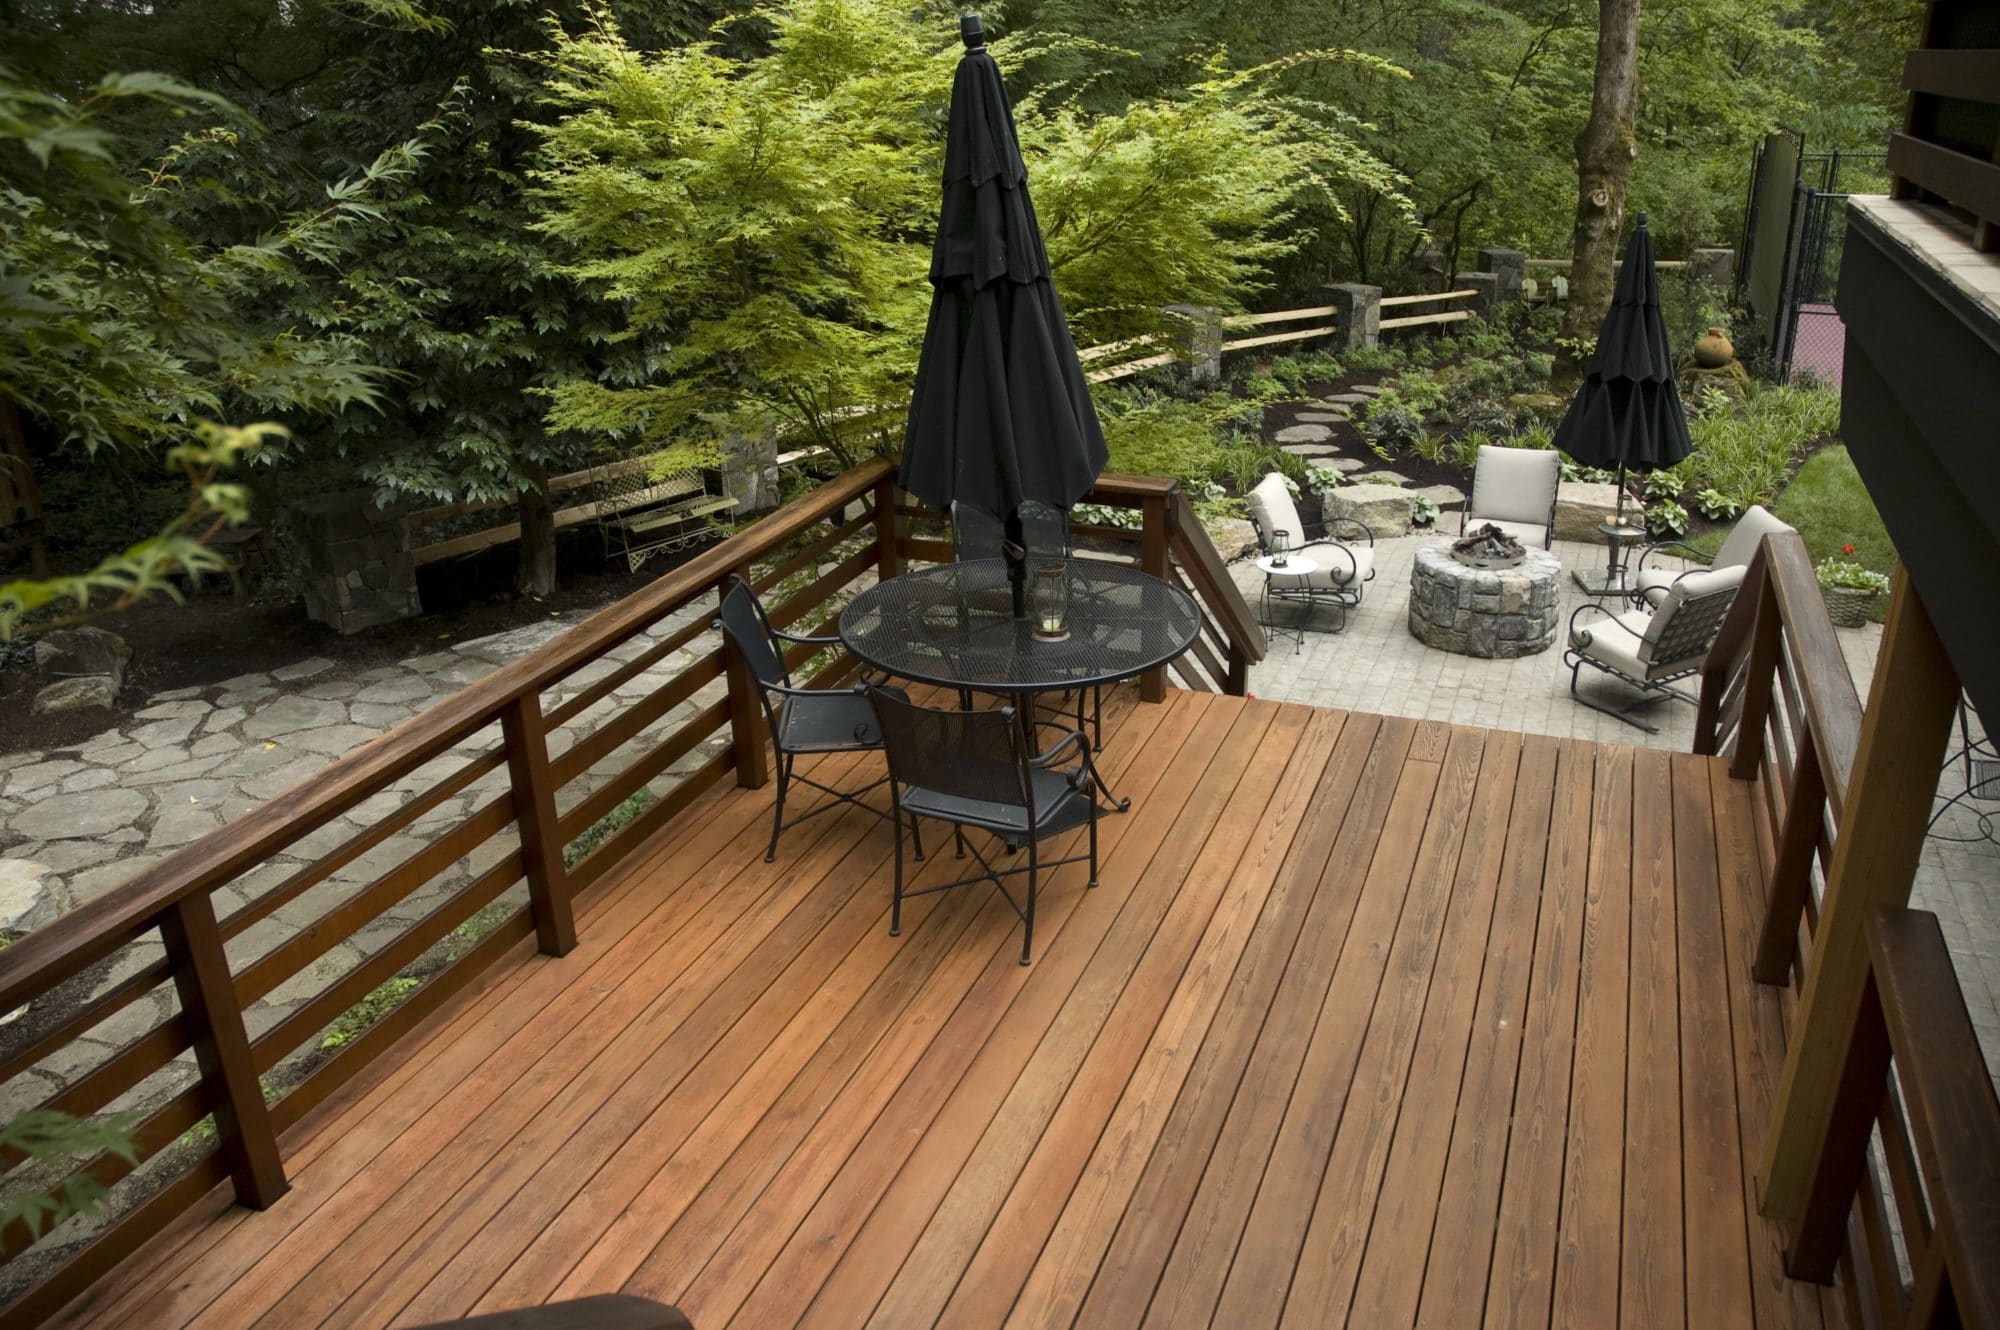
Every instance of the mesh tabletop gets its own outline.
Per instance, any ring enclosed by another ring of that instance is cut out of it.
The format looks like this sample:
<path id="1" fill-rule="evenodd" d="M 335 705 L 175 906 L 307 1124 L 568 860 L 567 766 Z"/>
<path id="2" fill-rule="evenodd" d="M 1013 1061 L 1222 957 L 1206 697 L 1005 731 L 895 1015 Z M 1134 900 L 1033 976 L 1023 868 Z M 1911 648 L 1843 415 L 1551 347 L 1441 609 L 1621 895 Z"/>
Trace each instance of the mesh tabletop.
<path id="1" fill-rule="evenodd" d="M 1012 593 L 1003 560 L 974 560 L 934 566 L 903 574 L 862 592 L 842 612 L 838 629 L 845 644 L 861 661 L 894 676 L 951 687 L 1022 693 L 1061 690 L 1124 679 L 1169 661 L 1189 649 L 1200 628 L 1199 608 L 1186 592 L 1130 566 L 1093 560 L 1067 560 L 1069 639 L 1059 642 L 1036 641 L 1030 621 L 1012 617 Z"/>

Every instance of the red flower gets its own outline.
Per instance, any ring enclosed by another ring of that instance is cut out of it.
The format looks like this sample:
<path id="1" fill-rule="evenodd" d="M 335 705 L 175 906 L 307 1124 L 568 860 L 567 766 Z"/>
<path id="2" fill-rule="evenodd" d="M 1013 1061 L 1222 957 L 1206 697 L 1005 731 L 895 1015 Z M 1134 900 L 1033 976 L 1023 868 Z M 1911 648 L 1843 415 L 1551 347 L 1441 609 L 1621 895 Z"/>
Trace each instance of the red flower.
<path id="1" fill-rule="evenodd" d="M 1842 552 L 1845 554 L 1851 555 L 1855 553 L 1855 546 L 1850 544 L 1842 546 Z"/>

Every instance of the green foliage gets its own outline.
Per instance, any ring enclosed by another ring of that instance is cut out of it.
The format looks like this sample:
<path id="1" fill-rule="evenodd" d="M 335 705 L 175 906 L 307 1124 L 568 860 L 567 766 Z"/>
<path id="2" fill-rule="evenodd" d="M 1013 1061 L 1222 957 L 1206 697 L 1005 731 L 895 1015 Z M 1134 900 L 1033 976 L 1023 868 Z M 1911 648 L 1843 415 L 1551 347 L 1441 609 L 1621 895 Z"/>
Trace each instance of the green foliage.
<path id="1" fill-rule="evenodd" d="M 1428 495 L 1415 492 L 1412 496 L 1412 522 L 1414 526 L 1425 527 L 1433 525 L 1440 515 L 1441 510 L 1436 501 Z"/>
<path id="2" fill-rule="evenodd" d="M 196 421 L 188 438 L 167 451 L 165 463 L 185 475 L 189 491 L 184 510 L 162 530 L 80 574 L 0 584 L 0 642 L 11 638 L 32 617 L 40 630 L 77 621 L 95 611 L 118 611 L 156 593 L 178 602 L 184 598 L 177 578 L 197 585 L 204 577 L 229 577 L 231 565 L 208 542 L 224 528 L 241 524 L 249 516 L 249 496 L 244 486 L 220 478 L 270 440 L 284 435 L 280 427 L 266 423 L 237 429 Z M 67 602 L 69 609 L 63 614 L 43 613 L 59 610 Z"/>
<path id="3" fill-rule="evenodd" d="M 458 926 L 447 936 L 442 952 L 442 963 L 449 964 L 463 957 L 519 908 L 509 901 L 500 900 L 483 907 Z"/>
<path id="4" fill-rule="evenodd" d="M 378 986 L 333 1021 L 322 1036 L 318 1045 L 321 1050 L 333 1050 L 345 1046 L 363 1034 L 404 1001 L 422 985 L 422 979 L 412 976 L 395 976 Z"/>
<path id="5" fill-rule="evenodd" d="M 0 1127 L 0 1148 L 26 1158 L 36 1165 L 66 1167 L 78 1157 L 108 1154 L 136 1165 L 136 1146 L 130 1134 L 142 1115 L 134 1112 L 84 1119 L 54 1110 L 25 1110 Z M 75 1169 L 49 1188 L 32 1185 L 13 1191 L 0 1205 L 0 1228 L 20 1222 L 32 1239 L 74 1215 L 94 1213 L 103 1204 L 108 1192 L 92 1171 Z"/>
<path id="6" fill-rule="evenodd" d="M 1660 274 L 1660 303 L 1670 351 L 1677 367 L 1693 364 L 1694 344 L 1712 326 L 1727 327 L 1731 322 L 1725 292 L 1695 275 L 1692 267 Z"/>
<path id="7" fill-rule="evenodd" d="M 1893 571 L 1898 556 L 1868 492 L 1844 447 L 1825 448 L 1806 461 L 1773 506 L 1774 514 L 1797 529 L 1811 556 L 1818 562 L 1831 558 L 1858 563 L 1883 575 Z"/>
<path id="8" fill-rule="evenodd" d="M 625 306 L 625 325 L 611 341 L 645 339 L 659 348 L 643 382 L 570 375 L 547 389 L 552 428 L 640 435 L 653 445 L 711 449 L 728 429 L 775 422 L 848 460 L 901 443 L 899 405 L 907 400 L 930 303 L 927 276 L 945 105 L 958 50 L 948 27 L 886 0 L 813 0 L 754 11 L 769 34 L 768 55 L 735 57 L 716 40 L 647 54 L 629 45 L 607 14 L 595 9 L 574 33 L 551 19 L 544 68 L 556 123 L 529 127 L 541 142 L 538 229 L 572 256 L 558 270 Z M 1168 300 L 1236 308 L 1273 262 L 1299 244 L 1291 200 L 1346 178 L 1394 193 L 1397 177 L 1327 124 L 1339 114 L 1273 91 L 1281 75 L 1317 59 L 1340 59 L 1391 72 L 1382 62 L 1340 53 L 1306 53 L 1246 71 L 1209 61 L 1175 96 L 1135 101 L 1116 114 L 1093 114 L 1057 89 L 1039 89 L 1017 100 L 1020 133 L 1056 282 L 1081 342 L 1158 332 Z M 1072 49 L 1051 38 L 1023 47 L 1023 59 Z"/>
<path id="9" fill-rule="evenodd" d="M 1686 534 L 1689 524 L 1689 515 L 1682 505 L 1672 499 L 1662 499 L 1648 505 L 1645 511 L 1646 526 L 1656 536 L 1681 536 Z"/>
<path id="10" fill-rule="evenodd" d="M 1386 460 L 1391 460 L 1398 449 L 1412 446 L 1424 433 L 1422 414 L 1403 398 L 1398 390 L 1391 388 L 1375 396 L 1363 407 L 1357 423 L 1371 450 Z"/>
<path id="11" fill-rule="evenodd" d="M 1676 469 L 1668 468 L 1647 473 L 1643 478 L 1641 485 L 1642 494 L 1648 503 L 1676 500 L 1683 494 L 1684 486 L 1681 478 Z"/>
<path id="12" fill-rule="evenodd" d="M 1806 446 L 1838 428 L 1839 395 L 1831 390 L 1781 385 L 1762 387 L 1741 403 L 1712 392 L 1691 416 L 1689 426 L 1694 452 L 1676 471 L 1687 487 L 1716 493 L 1721 505 L 1770 504 Z"/>
<path id="13" fill-rule="evenodd" d="M 1373 373 L 1379 373 L 1399 369 L 1405 362 L 1406 357 L 1400 347 L 1386 345 L 1352 348 L 1345 352 L 1345 363 L 1349 370 Z"/>
<path id="14" fill-rule="evenodd" d="M 1711 521 L 1735 520 L 1744 510 L 1744 505 L 1737 500 L 1711 487 L 1701 490 L 1695 497 L 1695 504 L 1703 517 Z"/>
<path id="15" fill-rule="evenodd" d="M 1871 570 L 1856 562 L 1839 560 L 1830 557 L 1815 564 L 1816 579 L 1824 587 L 1852 589 L 1882 594 L 1889 590 L 1891 580 L 1887 575 Z"/>
<path id="16" fill-rule="evenodd" d="M 656 797 L 649 789 L 641 788 L 621 802 L 609 812 L 585 829 L 564 848 L 564 859 L 567 867 L 574 867 L 612 837 L 629 825 L 656 801 Z"/>

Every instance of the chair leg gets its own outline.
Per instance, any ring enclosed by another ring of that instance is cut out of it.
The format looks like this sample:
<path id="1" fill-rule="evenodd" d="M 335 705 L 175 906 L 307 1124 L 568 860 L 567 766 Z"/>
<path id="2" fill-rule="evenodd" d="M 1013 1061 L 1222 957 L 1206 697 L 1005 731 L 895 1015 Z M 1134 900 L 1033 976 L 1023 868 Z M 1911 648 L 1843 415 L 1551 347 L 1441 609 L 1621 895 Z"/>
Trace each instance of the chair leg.
<path id="1" fill-rule="evenodd" d="M 765 856 L 765 863 L 774 862 L 776 850 L 783 825 L 783 813 L 791 772 L 791 759 L 789 754 L 781 754 L 777 767 L 777 789 L 775 800 L 771 840 Z"/>
<path id="2" fill-rule="evenodd" d="M 892 909 L 892 919 L 890 933 L 892 937 L 900 936 L 900 909 L 903 892 L 904 874 L 902 847 L 902 832 L 903 822 L 899 801 L 892 799 L 894 805 L 895 839 Z M 914 816 L 911 820 L 913 827 L 915 821 Z"/>
<path id="3" fill-rule="evenodd" d="M 954 823 L 954 833 L 956 852 L 956 857 L 960 859 L 964 858 L 966 854 L 966 843 L 962 826 Z"/>
<path id="4" fill-rule="evenodd" d="M 910 820 L 912 837 L 916 860 L 921 861 L 925 858 L 922 844 L 920 827 L 917 818 L 913 815 Z"/>
<path id="5" fill-rule="evenodd" d="M 1030 964 L 1032 947 L 1038 874 L 1038 840 L 1031 836 L 1027 846 L 1029 860 L 1027 878 L 1026 904 L 1024 914 L 1024 939 L 1020 964 L 1026 966 Z"/>
<path id="6" fill-rule="evenodd" d="M 1088 833 L 1090 873 L 1086 887 L 1093 889 L 1098 886 L 1098 812 L 1096 801 L 1093 797 L 1088 802 Z"/>

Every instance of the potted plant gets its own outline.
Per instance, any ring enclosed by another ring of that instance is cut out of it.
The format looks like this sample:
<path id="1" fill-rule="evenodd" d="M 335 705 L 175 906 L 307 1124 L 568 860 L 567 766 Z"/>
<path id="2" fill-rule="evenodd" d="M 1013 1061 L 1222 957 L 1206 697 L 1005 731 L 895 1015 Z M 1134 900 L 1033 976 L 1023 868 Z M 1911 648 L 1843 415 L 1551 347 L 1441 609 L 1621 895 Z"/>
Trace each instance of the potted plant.
<path id="1" fill-rule="evenodd" d="M 1870 570 L 1858 563 L 1829 556 L 1816 565 L 1816 572 L 1831 619 L 1836 626 L 1857 627 L 1867 622 L 1871 605 L 1875 598 L 1887 592 L 1891 583 L 1886 575 Z M 1842 554 L 1853 555 L 1854 545 L 1843 546 Z"/>

